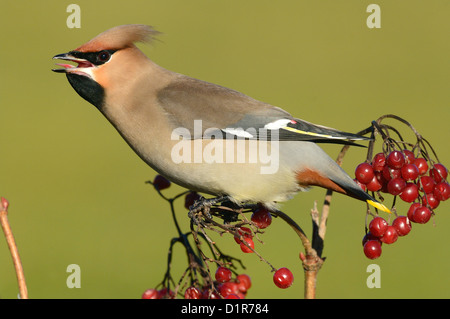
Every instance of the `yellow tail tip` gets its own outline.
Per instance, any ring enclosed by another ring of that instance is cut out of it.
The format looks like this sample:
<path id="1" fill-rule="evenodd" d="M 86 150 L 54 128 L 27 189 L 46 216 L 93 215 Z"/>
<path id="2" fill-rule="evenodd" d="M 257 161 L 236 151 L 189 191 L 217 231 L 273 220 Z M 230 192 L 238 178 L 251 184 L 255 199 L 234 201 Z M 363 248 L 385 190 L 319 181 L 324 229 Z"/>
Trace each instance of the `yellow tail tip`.
<path id="1" fill-rule="evenodd" d="M 367 203 L 378 209 L 383 211 L 387 213 L 391 213 L 391 211 L 384 205 L 378 202 L 373 201 L 371 200 L 367 200 Z"/>

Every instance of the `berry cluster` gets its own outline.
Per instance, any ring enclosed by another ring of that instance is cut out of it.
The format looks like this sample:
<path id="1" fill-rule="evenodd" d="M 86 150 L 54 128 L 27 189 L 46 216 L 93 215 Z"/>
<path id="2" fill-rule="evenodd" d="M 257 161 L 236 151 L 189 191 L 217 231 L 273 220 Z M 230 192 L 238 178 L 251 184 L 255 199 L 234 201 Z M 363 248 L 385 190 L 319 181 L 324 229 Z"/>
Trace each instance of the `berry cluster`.
<path id="1" fill-rule="evenodd" d="M 197 277 L 183 293 L 178 289 L 183 289 L 181 283 L 173 290 L 167 288 L 171 283 L 166 274 L 162 284 L 162 289 L 148 289 L 142 294 L 142 299 L 175 299 L 177 295 L 182 296 L 186 299 L 244 299 L 251 284 L 250 276 L 244 274 L 240 274 L 233 278 L 233 272 L 230 268 L 219 266 L 214 276 L 209 275 L 209 271 L 199 263 L 195 262 L 189 266 L 197 268 L 195 274 L 203 274 L 201 279 Z M 212 223 L 212 219 L 207 220 L 204 224 L 200 223 L 201 219 L 194 217 L 193 221 L 205 229 L 213 229 L 223 234 L 228 233 L 233 235 L 235 241 L 244 253 L 255 253 L 264 260 L 255 250 L 254 238 L 257 233 L 262 233 L 262 229 L 269 227 L 272 222 L 272 216 L 270 211 L 262 205 L 257 205 L 246 210 L 252 214 L 250 220 L 242 215 L 242 219 L 238 219 L 239 213 L 228 210 L 222 215 L 219 208 L 211 207 L 209 211 L 209 218 L 218 217 L 224 219 L 224 224 Z M 278 288 L 286 289 L 292 285 L 294 278 L 292 272 L 285 267 L 276 269 L 269 264 L 274 272 L 273 281 Z M 152 182 L 149 181 L 163 198 L 169 201 L 179 198 L 181 194 L 172 199 L 166 198 L 160 191 L 170 187 L 171 183 L 163 176 L 157 175 Z M 211 248 L 217 252 L 218 259 L 214 261 L 221 265 L 226 264 L 234 268 L 233 263 L 234 258 L 215 250 L 216 243 L 208 239 L 203 232 L 202 238 L 206 239 Z M 197 192 L 190 191 L 184 193 L 184 207 L 189 210 L 202 198 Z M 199 236 L 194 232 L 190 232 L 194 237 L 194 242 L 198 244 Z M 203 261 L 207 263 L 214 260 L 203 256 Z M 185 238 L 181 241 L 188 245 Z M 195 258 L 192 254 L 191 258 Z"/>
<path id="2" fill-rule="evenodd" d="M 253 234 L 250 228 L 242 226 L 237 229 L 237 235 L 234 236 L 234 239 L 244 253 L 250 253 L 254 252 L 254 247 Z M 266 208 L 261 206 L 256 209 L 251 216 L 251 220 L 258 229 L 262 229 L 266 228 L 270 225 L 272 221 L 272 217 L 270 213 Z"/>
<path id="3" fill-rule="evenodd" d="M 363 242 L 365 255 L 372 260 L 381 256 L 381 243 L 391 244 L 395 242 L 399 236 L 404 236 L 411 231 L 411 222 L 422 224 L 427 223 L 440 203 L 450 198 L 450 186 L 446 180 L 448 172 L 445 166 L 439 163 L 435 163 L 422 157 L 416 157 L 412 151 L 404 149 L 400 150 L 393 150 L 387 154 L 379 153 L 374 156 L 371 163 L 364 162 L 358 165 L 355 170 L 355 181 L 366 191 L 387 193 L 394 196 L 394 203 L 397 196 L 403 201 L 411 204 L 408 211 L 407 216 L 397 216 L 390 226 L 382 217 L 376 216 L 369 224 L 368 231 L 364 237 Z"/>
<path id="4" fill-rule="evenodd" d="M 219 266 L 215 274 L 214 290 L 209 286 L 200 288 L 193 285 L 187 288 L 184 292 L 184 299 L 244 299 L 248 290 L 252 285 L 250 277 L 245 274 L 240 274 L 233 278 L 232 279 L 233 272 L 228 268 Z M 159 290 L 151 288 L 145 291 L 142 296 L 142 299 L 174 299 L 176 294 L 172 291 L 165 288 Z"/>

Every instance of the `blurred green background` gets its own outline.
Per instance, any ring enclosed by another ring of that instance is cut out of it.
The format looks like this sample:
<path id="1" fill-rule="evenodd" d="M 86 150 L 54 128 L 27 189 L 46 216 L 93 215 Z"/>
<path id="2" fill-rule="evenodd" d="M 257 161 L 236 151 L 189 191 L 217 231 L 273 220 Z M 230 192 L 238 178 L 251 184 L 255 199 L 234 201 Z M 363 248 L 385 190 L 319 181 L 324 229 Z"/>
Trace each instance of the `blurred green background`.
<path id="1" fill-rule="evenodd" d="M 69 29 L 66 25 L 68 1 L 3 1 L 0 12 L 1 47 L 0 54 L 0 195 L 11 201 L 9 217 L 21 255 L 31 298 L 139 298 L 144 290 L 158 284 L 163 278 L 170 239 L 176 234 L 167 205 L 145 181 L 153 179 L 155 173 L 138 158 L 99 112 L 75 93 L 64 76 L 50 71 L 54 66 L 53 55 L 72 50 L 111 26 L 132 23 L 150 24 L 164 33 L 154 45 L 140 47 L 157 63 L 168 69 L 233 88 L 260 100 L 282 107 L 304 120 L 349 131 L 359 131 L 383 114 L 392 113 L 406 118 L 430 141 L 444 164 L 450 165 L 449 134 L 450 2 L 446 0 L 414 1 L 376 1 L 381 8 L 381 29 L 369 29 L 366 24 L 368 1 L 273 1 L 257 0 L 85 1 L 78 0 L 81 10 L 81 29 Z M 327 258 L 317 280 L 317 298 L 449 298 L 450 226 L 449 202 L 441 203 L 433 223 L 414 225 L 412 233 L 390 246 L 385 245 L 381 259 L 371 261 L 365 258 L 361 244 L 364 228 L 365 204 L 337 194 L 333 199 L 323 255 Z M 301 249 L 299 239 L 282 220 L 275 220 L 263 236 L 264 244 L 255 244 L 258 251 L 276 267 L 289 267 L 295 274 L 295 284 L 285 291 L 274 287 L 269 267 L 252 254 L 243 254 L 231 238 L 218 239 L 223 250 L 242 259 L 253 282 L 248 298 L 303 298 L 303 272 L 298 256 Z M 315 201 L 323 202 L 323 189 L 314 189 L 283 205 L 284 209 L 310 234 L 310 209 Z M 5 240 L 0 238 L 0 298 L 16 298 L 18 293 L 14 270 Z M 374 262 L 381 267 L 381 288 L 368 289 L 366 267 Z M 68 289 L 66 285 L 68 264 L 78 264 L 81 268 L 81 288 Z M 365 149 L 352 149 L 345 159 L 344 168 L 352 175 L 355 166 L 365 158 Z M 173 273 L 177 280 L 186 266 L 186 258 L 181 246 L 176 246 Z M 181 201 L 175 206 L 182 226 L 187 231 L 188 220 Z M 340 148 L 327 145 L 326 150 L 334 159 Z M 170 197 L 183 190 L 175 186 L 164 192 Z"/>

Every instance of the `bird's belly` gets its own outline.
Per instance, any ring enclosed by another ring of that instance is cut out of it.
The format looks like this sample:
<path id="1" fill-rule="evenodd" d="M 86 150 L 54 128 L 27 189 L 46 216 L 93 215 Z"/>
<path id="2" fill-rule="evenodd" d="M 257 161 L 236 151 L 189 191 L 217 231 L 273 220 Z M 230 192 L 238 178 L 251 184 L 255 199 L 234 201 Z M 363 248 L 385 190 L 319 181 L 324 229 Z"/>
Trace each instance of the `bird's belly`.
<path id="1" fill-rule="evenodd" d="M 284 165 L 277 147 L 266 142 L 243 140 L 217 140 L 188 140 L 171 141 L 170 152 L 166 152 L 158 161 L 152 161 L 151 166 L 157 171 L 181 186 L 197 191 L 215 195 L 230 195 L 237 201 L 250 201 L 266 203 L 284 201 L 290 198 L 301 189 L 295 179 L 295 173 L 291 168 Z"/>

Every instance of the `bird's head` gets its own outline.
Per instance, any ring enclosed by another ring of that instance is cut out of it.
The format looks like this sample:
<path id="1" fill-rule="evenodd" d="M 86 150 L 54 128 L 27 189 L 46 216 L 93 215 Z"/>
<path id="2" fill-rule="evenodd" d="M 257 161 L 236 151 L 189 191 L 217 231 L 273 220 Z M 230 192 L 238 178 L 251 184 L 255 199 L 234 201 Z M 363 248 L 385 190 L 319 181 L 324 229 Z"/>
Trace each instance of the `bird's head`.
<path id="1" fill-rule="evenodd" d="M 100 34 L 86 43 L 72 51 L 54 56 L 53 59 L 57 59 L 76 63 L 76 65 L 65 63 L 56 63 L 63 68 L 53 69 L 52 71 L 60 73 L 65 73 L 70 83 L 79 95 L 100 109 L 104 101 L 105 91 L 112 81 L 117 85 L 118 79 L 123 78 L 129 72 L 139 67 L 139 58 L 145 57 L 137 48 L 134 43 L 137 42 L 150 42 L 158 32 L 146 25 L 131 24 L 118 26 L 108 30 Z"/>

